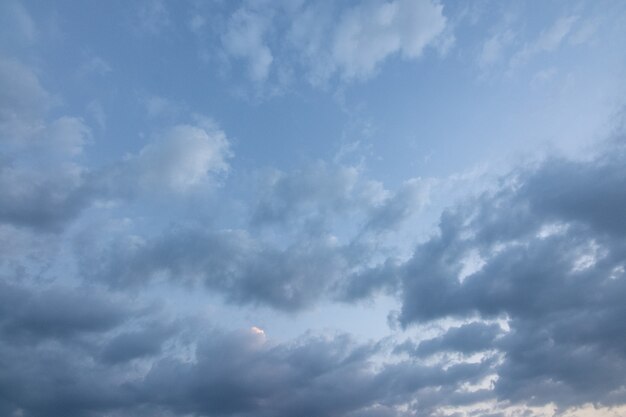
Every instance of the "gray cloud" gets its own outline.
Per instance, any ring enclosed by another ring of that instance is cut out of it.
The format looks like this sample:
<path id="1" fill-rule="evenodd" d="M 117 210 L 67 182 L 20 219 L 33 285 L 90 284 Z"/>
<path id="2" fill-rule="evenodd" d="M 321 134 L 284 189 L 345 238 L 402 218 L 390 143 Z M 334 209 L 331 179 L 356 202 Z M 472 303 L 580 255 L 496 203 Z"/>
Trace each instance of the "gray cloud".
<path id="1" fill-rule="evenodd" d="M 118 288 L 140 285 L 160 279 L 172 280 L 179 283 L 200 283 L 225 295 L 228 300 L 238 303 L 265 304 L 282 310 L 293 311 L 309 306 L 327 291 L 330 284 L 337 281 L 346 270 L 346 260 L 331 242 L 324 240 L 302 242 L 281 250 L 253 239 L 244 231 L 210 232 L 178 228 L 164 234 L 158 238 L 142 242 L 117 242 L 101 257 L 90 259 L 83 269 L 96 280 L 108 283 Z"/>
<path id="2" fill-rule="evenodd" d="M 0 222 L 3 223 L 29 227 L 34 229 L 48 231 L 58 231 L 69 221 L 73 219 L 91 202 L 93 195 L 85 185 L 85 179 L 78 167 L 67 166 L 56 170 L 38 170 L 16 166 L 7 160 L 0 160 L 0 187 L 3 191 L 0 196 Z"/>
<path id="3" fill-rule="evenodd" d="M 124 365 L 125 357 L 114 366 L 91 359 L 93 352 L 64 341 L 55 345 L 29 345 L 18 347 L 3 340 L 0 344 L 0 362 L 3 366 L 0 376 L 0 409 L 10 415 L 18 411 L 27 417 L 52 416 L 84 416 L 107 415 L 115 416 L 148 415 L 235 416 L 348 415 L 397 416 L 406 415 L 398 406 L 436 389 L 453 392 L 464 383 L 479 380 L 490 370 L 492 362 L 454 365 L 445 370 L 438 366 L 423 366 L 412 361 L 380 367 L 375 366 L 375 357 L 386 349 L 384 343 L 360 344 L 347 335 L 319 336 L 310 334 L 287 343 L 271 344 L 262 333 L 255 331 L 224 332 L 219 330 L 207 330 L 207 323 L 197 323 L 193 333 L 197 335 L 192 342 L 193 360 L 161 352 L 144 373 Z M 128 339 L 127 334 L 109 337 L 107 346 L 120 345 L 119 340 Z M 414 412 L 428 413 L 427 402 L 413 403 Z M 137 352 L 123 343 L 127 352 Z M 179 333 L 178 343 L 186 343 Z"/>
<path id="4" fill-rule="evenodd" d="M 48 339 L 65 339 L 86 333 L 100 333 L 114 328 L 121 324 L 133 314 L 131 309 L 109 299 L 108 295 L 95 291 L 78 290 L 62 287 L 54 287 L 48 290 L 38 291 L 24 287 L 0 282 L 2 307 L 0 311 L 0 328 L 5 335 L 13 340 L 38 341 Z"/>
<path id="5" fill-rule="evenodd" d="M 579 405 L 588 402 L 599 404 L 623 403 L 626 399 L 620 393 L 625 385 L 626 358 L 624 354 L 623 298 L 626 293 L 624 270 L 626 236 L 622 211 L 626 197 L 625 152 L 619 143 L 606 153 L 587 161 L 548 159 L 537 166 L 519 170 L 504 182 L 501 188 L 444 214 L 441 218 L 439 234 L 417 248 L 412 259 L 403 268 L 403 304 L 400 319 L 405 325 L 447 317 L 499 317 L 507 319 L 511 330 L 491 346 L 503 352 L 505 360 L 498 370 L 497 394 L 504 399 L 542 404 L 552 401 L 563 406 Z M 471 252 L 479 254 L 482 264 L 465 278 L 460 274 Z M 438 345 L 443 348 L 444 336 L 428 343 Z"/>
<path id="6" fill-rule="evenodd" d="M 377 373 L 372 365 L 372 355 L 381 348 L 376 345 L 356 345 L 346 335 L 333 338 L 307 338 L 290 345 L 268 346 L 258 340 L 250 340 L 252 335 L 236 334 L 205 342 L 199 346 L 196 363 L 187 365 L 170 361 L 157 364 L 146 377 L 146 387 L 156 399 L 182 413 L 197 413 L 201 415 L 278 416 L 303 415 L 323 415 L 332 416 L 349 415 L 363 410 L 378 415 L 401 415 L 401 411 L 393 406 L 405 401 L 417 391 L 435 386 L 458 386 L 461 382 L 481 378 L 490 364 L 458 365 L 444 371 L 440 368 L 420 366 L 410 362 L 399 365 L 389 365 Z M 172 390 L 166 382 L 175 377 L 180 383 L 177 390 Z"/>
<path id="7" fill-rule="evenodd" d="M 101 360 L 108 364 L 113 364 L 124 363 L 134 359 L 155 356 L 161 353 L 165 342 L 174 332 L 171 326 L 166 327 L 157 323 L 152 323 L 144 329 L 133 331 L 128 331 L 120 334 L 109 340 L 101 352 Z"/>
<path id="8" fill-rule="evenodd" d="M 144 238 L 135 236 L 116 240 L 103 250 L 88 251 L 82 248 L 81 261 L 83 273 L 95 281 L 108 283 L 113 288 L 135 287 L 162 280 L 188 284 L 202 283 L 209 289 L 220 293 L 231 303 L 265 305 L 284 311 L 295 311 L 309 308 L 323 299 L 340 299 L 350 301 L 366 298 L 379 290 L 392 291 L 397 283 L 393 272 L 397 262 L 387 257 L 373 237 L 385 232 L 392 232 L 425 203 L 428 184 L 418 180 L 408 181 L 394 193 L 386 190 L 378 184 L 364 179 L 356 169 L 319 163 L 306 169 L 289 173 L 272 173 L 258 192 L 258 197 L 251 210 L 248 230 L 212 230 L 194 226 L 172 227 L 158 235 Z"/>
<path id="9" fill-rule="evenodd" d="M 474 322 L 458 327 L 453 327 L 447 330 L 443 335 L 430 339 L 425 340 L 416 345 L 412 342 L 408 341 L 396 347 L 395 352 L 403 352 L 413 355 L 423 357 L 442 352 L 459 352 L 465 354 L 470 354 L 495 348 L 494 342 L 497 336 L 503 332 L 498 324 L 486 324 L 479 322 Z"/>

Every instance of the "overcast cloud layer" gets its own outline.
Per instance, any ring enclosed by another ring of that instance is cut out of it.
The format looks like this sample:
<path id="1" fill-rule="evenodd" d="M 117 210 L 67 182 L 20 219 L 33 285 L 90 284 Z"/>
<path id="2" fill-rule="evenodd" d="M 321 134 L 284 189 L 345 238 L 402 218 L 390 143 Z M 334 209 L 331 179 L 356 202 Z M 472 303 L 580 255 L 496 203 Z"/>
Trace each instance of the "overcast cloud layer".
<path id="1" fill-rule="evenodd" d="M 624 124 L 626 61 L 626 6 L 618 1 L 543 4 L 417 0 L 324 1 L 215 1 L 51 2 L 7 0 L 0 9 L 0 417 L 410 417 L 475 417 L 620 416 L 626 413 L 626 137 Z"/>

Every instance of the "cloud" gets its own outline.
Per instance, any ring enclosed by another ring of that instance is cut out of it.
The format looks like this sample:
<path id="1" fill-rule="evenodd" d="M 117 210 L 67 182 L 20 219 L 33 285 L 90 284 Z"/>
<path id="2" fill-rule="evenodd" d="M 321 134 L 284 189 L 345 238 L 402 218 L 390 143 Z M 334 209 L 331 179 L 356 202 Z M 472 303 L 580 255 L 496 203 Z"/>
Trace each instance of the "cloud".
<path id="1" fill-rule="evenodd" d="M 214 184 L 220 175 L 226 173 L 229 169 L 228 159 L 231 155 L 230 144 L 224 132 L 217 128 L 213 122 L 199 117 L 194 124 L 178 124 L 167 128 L 153 135 L 151 142 L 146 145 L 135 155 L 130 155 L 123 161 L 93 172 L 90 186 L 104 199 L 131 199 L 139 195 L 178 194 Z"/>
<path id="2" fill-rule="evenodd" d="M 3 52 L 7 49 L 17 46 L 18 48 L 31 45 L 37 40 L 38 34 L 38 30 L 36 24 L 28 12 L 19 1 L 10 0 L 3 2 L 0 6 L 0 37 L 5 40 L 0 48 Z"/>
<path id="3" fill-rule="evenodd" d="M 228 16 L 225 31 L 220 37 L 222 47 L 228 56 L 246 61 L 250 78 L 253 82 L 269 81 L 273 74 L 280 77 L 298 67 L 304 68 L 309 81 L 315 84 L 324 83 L 336 76 L 345 81 L 362 80 L 372 77 L 383 62 L 396 54 L 409 61 L 419 58 L 427 47 L 437 45 L 446 28 L 447 22 L 443 14 L 443 6 L 436 1 L 426 0 L 401 0 L 387 1 L 377 0 L 350 5 L 343 8 L 339 5 L 324 1 L 280 2 L 270 5 L 263 2 L 246 2 Z M 196 22 L 200 23 L 201 16 L 196 16 Z M 199 26 L 192 30 L 198 32 Z"/>
<path id="4" fill-rule="evenodd" d="M 498 368 L 499 379 L 494 388 L 501 399 L 542 405 L 552 402 L 564 407 L 592 403 L 602 405 L 623 403 L 625 361 L 622 317 L 625 312 L 621 299 L 626 293 L 624 270 L 626 227 L 621 211 L 626 201 L 626 178 L 623 168 L 626 153 L 619 142 L 607 152 L 585 161 L 551 158 L 533 167 L 522 168 L 505 180 L 501 188 L 444 213 L 441 218 L 438 235 L 417 247 L 411 260 L 401 267 L 403 302 L 400 321 L 406 325 L 452 317 L 505 318 L 511 330 L 490 346 L 503 352 L 504 362 Z M 471 253 L 478 253 L 482 262 L 480 267 L 461 280 L 464 259 Z M 416 347 L 431 352 L 430 346 L 443 349 L 450 341 L 447 335 Z M 476 342 L 481 339 L 480 333 L 475 333 Z"/>
<path id="5" fill-rule="evenodd" d="M 443 335 L 422 341 L 417 345 L 411 342 L 407 342 L 396 347 L 395 352 L 403 352 L 420 357 L 424 357 L 438 353 L 447 352 L 457 352 L 465 354 L 471 354 L 495 348 L 494 343 L 496 337 L 503 332 L 498 324 L 487 324 L 479 322 L 474 322 L 457 327 L 453 327 L 447 330 Z"/>
<path id="6" fill-rule="evenodd" d="M 443 7 L 439 4 L 428 1 L 397 0 L 392 2 L 381 2 L 365 3 L 347 10 L 340 18 L 332 40 L 332 61 L 345 79 L 366 78 L 372 75 L 380 63 L 391 55 L 398 53 L 408 59 L 418 58 L 426 46 L 432 43 L 443 31 L 446 25 L 446 20 L 442 13 Z"/>
<path id="7" fill-rule="evenodd" d="M 24 226 L 39 230 L 50 231 L 58 231 L 69 221 L 77 216 L 91 201 L 92 195 L 85 187 L 84 175 L 81 169 L 70 164 L 47 170 L 38 170 L 19 166 L 10 160 L 0 161 L 0 187 L 3 191 L 0 196 L 0 223 Z"/>
<path id="8" fill-rule="evenodd" d="M 394 194 L 385 199 L 383 203 L 373 209 L 370 217 L 365 228 L 369 231 L 387 231 L 395 229 L 402 224 L 402 222 L 412 215 L 416 214 L 420 209 L 428 203 L 429 199 L 429 192 L 434 181 L 424 180 L 418 178 L 414 178 L 404 182 L 399 190 Z"/>
<path id="9" fill-rule="evenodd" d="M 174 229 L 157 238 L 145 241 L 133 239 L 127 242 L 115 242 L 109 250 L 102 254 L 85 255 L 85 272 L 98 281 L 105 282 L 119 288 L 141 285 L 164 279 L 180 283 L 200 283 L 223 294 L 232 302 L 244 304 L 265 304 L 281 310 L 290 311 L 299 310 L 309 306 L 328 290 L 330 283 L 337 281 L 346 268 L 346 260 L 332 242 L 324 239 L 307 241 L 282 249 L 252 238 L 244 231 L 232 231 L 214 232 L 185 229 Z"/>
<path id="10" fill-rule="evenodd" d="M 52 103 L 52 97 L 41 85 L 37 76 L 33 70 L 16 60 L 3 58 L 0 62 L 0 139 L 2 143 L 14 143 L 27 140 L 40 129 L 41 119 Z"/>
<path id="11" fill-rule="evenodd" d="M 227 53 L 236 58 L 244 59 L 248 61 L 248 72 L 251 79 L 256 82 L 265 81 L 269 75 L 273 59 L 272 53 L 270 49 L 264 42 L 264 34 L 268 30 L 269 22 L 266 16 L 255 10 L 246 7 L 242 7 L 234 12 L 227 24 L 227 30 L 221 37 L 222 44 Z"/>
<path id="12" fill-rule="evenodd" d="M 514 39 L 514 33 L 509 29 L 496 33 L 488 38 L 483 44 L 478 59 L 478 64 L 481 69 L 485 69 L 499 62 L 503 57 L 506 48 L 511 44 Z"/>
<path id="13" fill-rule="evenodd" d="M 321 221 L 335 213 L 342 213 L 354 209 L 358 203 L 368 204 L 368 199 L 380 199 L 375 190 L 367 188 L 368 184 L 362 182 L 358 170 L 353 167 L 333 166 L 320 162 L 303 169 L 288 173 L 276 171 L 266 175 L 260 187 L 258 200 L 253 209 L 252 220 L 252 226 L 256 227 L 273 226 L 303 222 L 309 220 L 315 222 Z"/>
<path id="14" fill-rule="evenodd" d="M 299 53 L 301 61 L 309 74 L 310 80 L 316 83 L 325 81 L 337 73 L 344 80 L 366 79 L 372 76 L 385 59 L 397 54 L 406 59 L 418 59 L 426 47 L 433 45 L 446 28 L 446 20 L 442 12 L 443 8 L 438 2 L 397 0 L 389 2 L 378 1 L 366 2 L 338 11 L 322 2 L 306 3 L 303 8 L 294 15 L 292 24 L 289 30 L 289 40 Z"/>
<path id="15" fill-rule="evenodd" d="M 47 339 L 66 340 L 83 333 L 100 333 L 114 328 L 122 323 L 131 316 L 131 309 L 112 301 L 105 294 L 94 291 L 79 290 L 58 286 L 45 290 L 37 291 L 25 286 L 21 286 L 2 282 L 0 285 L 2 289 L 2 308 L 0 312 L 0 331 L 14 343 L 18 340 L 23 340 L 27 342 L 35 342 Z"/>
<path id="16" fill-rule="evenodd" d="M 167 130 L 152 143 L 145 146 L 131 164 L 135 165 L 138 170 L 139 180 L 143 187 L 150 188 L 166 187 L 175 190 L 185 190 L 206 181 L 210 175 L 224 172 L 229 168 L 226 160 L 229 155 L 229 145 L 225 135 L 222 131 L 211 127 L 194 125 L 177 125 Z"/>
<path id="17" fill-rule="evenodd" d="M 196 362 L 188 364 L 166 361 L 156 364 L 147 376 L 145 385 L 153 400 L 180 413 L 195 413 L 199 415 L 228 415 L 289 416 L 297 414 L 338 416 L 370 412 L 374 415 L 402 415 L 398 406 L 414 392 L 433 386 L 449 387 L 474 378 L 484 372 L 485 364 L 452 366 L 448 371 L 409 363 L 385 366 L 377 373 L 372 362 L 373 356 L 381 349 L 380 345 L 359 345 L 346 335 L 331 337 L 306 337 L 289 344 L 269 345 L 259 335 L 250 333 L 231 333 L 209 339 L 198 346 Z M 173 378 L 180 382 L 173 391 L 167 382 Z M 219 364 L 214 358 L 220 358 Z"/>
<path id="18" fill-rule="evenodd" d="M 575 23 L 579 20 L 578 16 L 563 16 L 556 20 L 552 26 L 542 32 L 534 41 L 526 43 L 522 49 L 510 58 L 509 66 L 512 70 L 526 63 L 534 56 L 541 53 L 550 52 L 556 50 L 565 40 L 571 33 L 574 27 Z"/>
<path id="19" fill-rule="evenodd" d="M 304 169 L 291 172 L 272 172 L 260 179 L 261 186 L 257 186 L 258 198 L 250 210 L 249 230 L 215 229 L 180 224 L 153 236 L 131 236 L 114 240 L 106 249 L 100 248 L 81 254 L 84 273 L 96 281 L 106 283 L 115 288 L 139 287 L 162 281 L 190 284 L 203 284 L 208 290 L 217 292 L 231 303 L 269 306 L 282 311 L 298 311 L 312 307 L 322 300 L 339 298 L 346 301 L 366 298 L 381 290 L 391 290 L 398 283 L 392 273 L 397 262 L 388 258 L 386 245 L 373 238 L 386 233 L 392 234 L 408 217 L 417 213 L 426 201 L 427 181 L 409 180 L 394 193 L 364 178 L 353 168 L 318 163 Z"/>
<path id="20" fill-rule="evenodd" d="M 125 417 L 133 415 L 254 416 L 326 415 L 333 416 L 366 414 L 371 416 L 404 415 L 403 407 L 415 397 L 426 396 L 434 389 L 454 392 L 465 383 L 481 379 L 492 365 L 489 361 L 471 364 L 455 364 L 444 369 L 439 366 L 423 366 L 411 360 L 393 364 L 380 364 L 379 359 L 387 348 L 386 343 L 361 343 L 346 334 L 320 335 L 309 333 L 291 341 L 276 344 L 261 331 L 222 331 L 203 321 L 187 320 L 189 331 L 183 331 L 180 326 L 161 326 L 148 319 L 136 330 L 128 310 L 94 296 L 71 291 L 31 293 L 24 288 L 4 286 L 2 295 L 4 302 L 0 307 L 0 362 L 3 366 L 0 381 L 0 410 L 7 415 L 19 414 L 26 417 L 111 415 Z M 15 327 L 40 338 L 17 344 Z M 412 404 L 414 411 L 429 413 L 428 404 Z M 127 360 L 144 359 L 144 366 L 129 366 Z M 161 348 L 168 337 L 174 341 L 168 349 Z M 87 340 L 77 335 L 92 335 Z"/>
<path id="21" fill-rule="evenodd" d="M 161 353 L 165 342 L 173 334 L 173 329 L 155 323 L 148 328 L 136 331 L 128 331 L 120 334 L 108 341 L 101 353 L 101 359 L 104 363 L 113 365 L 127 362 L 134 359 L 155 356 Z"/>
<path id="22" fill-rule="evenodd" d="M 49 112 L 56 105 L 56 100 L 41 84 L 37 75 L 34 70 L 17 60 L 0 58 L 0 126 L 0 144 L 5 152 L 20 151 L 26 149 L 51 153 L 56 156 L 74 156 L 81 153 L 85 144 L 89 142 L 91 135 L 90 129 L 81 118 L 68 116 L 52 118 L 47 117 Z"/>
<path id="23" fill-rule="evenodd" d="M 85 180 L 85 170 L 73 160 L 92 139 L 91 129 L 81 118 L 68 116 L 50 118 L 49 114 L 55 103 L 53 96 L 44 89 L 33 69 L 14 59 L 0 59 L 0 168 L 0 182 L 3 192 L 0 196 L 0 222 L 46 230 L 57 230 L 86 206 L 89 198 L 83 187 Z"/>
<path id="24" fill-rule="evenodd" d="M 133 155 L 120 162 L 97 169 L 86 169 L 75 160 L 92 140 L 92 131 L 82 118 L 69 116 L 48 117 L 57 101 L 43 88 L 34 70 L 16 60 L 0 58 L 0 86 L 4 86 L 0 95 L 0 182 L 4 191 L 0 197 L 0 222 L 49 231 L 57 231 L 97 200 L 116 200 L 133 198 L 139 195 L 156 195 L 166 193 L 183 193 L 211 183 L 230 169 L 227 160 L 231 156 L 230 145 L 224 133 L 206 118 L 194 115 L 192 124 L 176 124 L 155 134 L 152 142 Z"/>

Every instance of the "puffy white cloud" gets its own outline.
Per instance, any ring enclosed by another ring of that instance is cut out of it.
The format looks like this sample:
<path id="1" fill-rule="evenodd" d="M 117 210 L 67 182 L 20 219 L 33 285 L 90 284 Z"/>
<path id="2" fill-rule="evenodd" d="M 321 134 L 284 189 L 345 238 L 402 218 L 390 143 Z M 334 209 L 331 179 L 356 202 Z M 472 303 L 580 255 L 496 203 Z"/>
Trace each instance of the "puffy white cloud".
<path id="1" fill-rule="evenodd" d="M 364 3 L 347 10 L 342 16 L 332 37 L 331 51 L 332 61 L 344 78 L 362 78 L 370 76 L 381 62 L 391 55 L 398 53 L 408 59 L 419 58 L 425 47 L 432 43 L 445 29 L 446 20 L 442 13 L 443 6 L 428 0 L 397 0 L 390 2 L 383 1 Z"/>
<path id="2" fill-rule="evenodd" d="M 209 180 L 213 174 L 218 174 L 228 170 L 227 158 L 230 154 L 228 141 L 224 133 L 220 130 L 206 126 L 188 125 L 182 124 L 168 129 L 156 138 L 155 142 L 149 144 L 142 149 L 136 157 L 129 162 L 137 169 L 141 186 L 149 189 L 153 188 L 166 187 L 173 190 L 185 190 Z"/>
<path id="3" fill-rule="evenodd" d="M 231 155 L 230 145 L 225 133 L 216 127 L 212 122 L 199 117 L 195 124 L 180 124 L 166 128 L 152 136 L 152 141 L 146 145 L 136 154 L 127 156 L 125 160 L 94 172 L 90 178 L 92 187 L 98 196 L 104 199 L 132 199 L 140 195 L 154 195 L 174 193 L 184 193 L 198 187 L 214 185 L 218 176 L 226 173 L 229 169 L 228 159 Z"/>
<path id="4" fill-rule="evenodd" d="M 342 7 L 339 3 L 319 1 L 306 1 L 291 3 L 246 2 L 228 17 L 225 33 L 220 35 L 222 45 L 227 54 L 247 61 L 250 78 L 255 82 L 267 80 L 273 72 L 277 73 L 297 65 L 303 66 L 309 79 L 314 83 L 325 82 L 330 78 L 337 75 L 344 80 L 363 79 L 370 77 L 385 60 L 394 55 L 409 59 L 419 58 L 427 46 L 435 46 L 446 29 L 447 21 L 443 14 L 443 6 L 434 0 L 395 0 L 391 1 L 375 0 Z"/>

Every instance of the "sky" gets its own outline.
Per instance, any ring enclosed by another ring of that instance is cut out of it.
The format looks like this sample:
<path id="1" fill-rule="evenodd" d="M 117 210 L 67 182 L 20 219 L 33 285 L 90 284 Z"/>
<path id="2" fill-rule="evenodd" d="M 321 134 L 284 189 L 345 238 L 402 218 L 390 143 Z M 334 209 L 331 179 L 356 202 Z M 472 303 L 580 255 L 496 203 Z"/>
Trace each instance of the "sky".
<path id="1" fill-rule="evenodd" d="M 626 414 L 626 3 L 620 0 L 534 1 L 452 0 L 135 0 L 87 1 L 0 0 L 0 417 L 618 417 Z"/>

